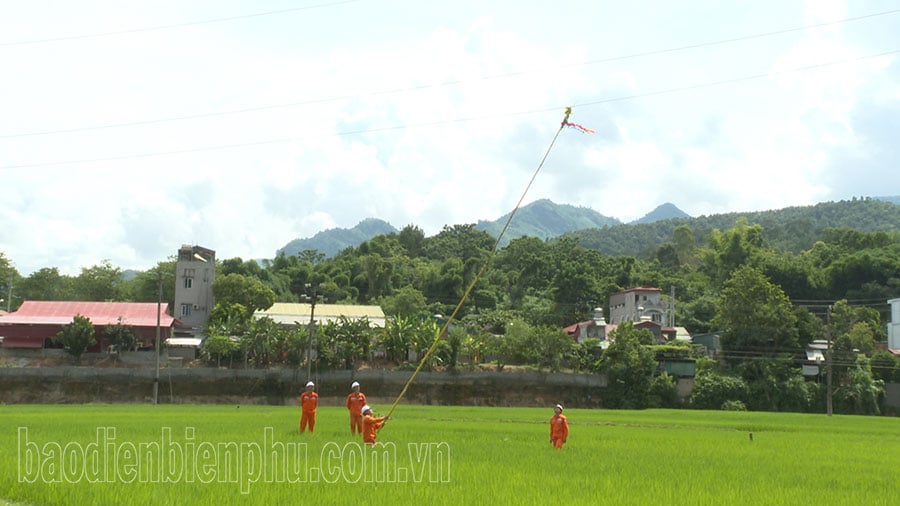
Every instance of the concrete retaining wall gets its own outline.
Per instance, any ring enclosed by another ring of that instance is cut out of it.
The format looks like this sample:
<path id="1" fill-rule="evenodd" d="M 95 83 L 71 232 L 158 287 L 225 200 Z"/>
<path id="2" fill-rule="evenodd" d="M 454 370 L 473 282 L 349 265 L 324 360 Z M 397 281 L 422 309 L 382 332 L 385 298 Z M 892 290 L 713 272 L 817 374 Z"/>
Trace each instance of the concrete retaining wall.
<path id="1" fill-rule="evenodd" d="M 560 402 L 569 407 L 602 407 L 599 391 L 606 383 L 602 376 L 555 373 L 474 371 L 470 372 L 421 372 L 410 386 L 405 396 L 406 401 L 418 404 L 508 406 L 546 406 Z M 113 368 L 62 366 L 58 367 L 0 367 L 0 403 L 151 403 L 156 368 Z M 288 369 L 254 370 L 163 367 L 160 371 L 158 396 L 161 403 L 227 403 L 293 405 L 306 382 L 305 371 Z M 372 401 L 381 403 L 393 401 L 411 376 L 411 371 L 364 370 L 322 373 L 316 378 L 322 405 L 342 405 L 354 379 L 363 385 L 363 390 Z"/>

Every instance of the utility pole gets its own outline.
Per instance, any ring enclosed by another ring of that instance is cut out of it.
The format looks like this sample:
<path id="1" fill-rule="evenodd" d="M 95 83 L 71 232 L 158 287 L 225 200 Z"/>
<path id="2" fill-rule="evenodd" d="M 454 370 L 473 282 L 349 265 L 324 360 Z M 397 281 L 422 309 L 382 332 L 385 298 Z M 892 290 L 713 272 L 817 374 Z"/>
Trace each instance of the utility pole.
<path id="1" fill-rule="evenodd" d="M 7 313 L 11 312 L 12 293 L 13 281 L 13 273 L 10 268 L 7 294 Z"/>
<path id="2" fill-rule="evenodd" d="M 158 266 L 157 268 L 158 280 L 158 293 L 157 318 L 155 340 L 156 361 L 155 376 L 153 387 L 153 403 L 158 404 L 159 375 L 160 371 L 160 337 L 161 315 L 162 281 L 162 276 Z"/>
<path id="3" fill-rule="evenodd" d="M 827 416 L 832 416 L 833 412 L 832 368 L 833 356 L 830 323 L 831 309 L 831 305 L 828 305 L 826 309 L 826 335 L 827 339 L 826 358 L 827 394 L 826 403 Z"/>
<path id="4" fill-rule="evenodd" d="M 675 325 L 675 287 L 673 284 L 670 288 L 670 304 L 669 323 L 668 321 L 669 326 L 674 327 Z"/>
<path id="5" fill-rule="evenodd" d="M 313 338 L 315 327 L 314 313 L 318 295 L 317 292 L 318 288 L 318 284 L 314 285 L 307 283 L 306 286 L 308 297 L 310 298 L 311 308 L 309 327 L 308 347 L 307 358 L 307 382 L 311 380 L 312 348 Z"/>

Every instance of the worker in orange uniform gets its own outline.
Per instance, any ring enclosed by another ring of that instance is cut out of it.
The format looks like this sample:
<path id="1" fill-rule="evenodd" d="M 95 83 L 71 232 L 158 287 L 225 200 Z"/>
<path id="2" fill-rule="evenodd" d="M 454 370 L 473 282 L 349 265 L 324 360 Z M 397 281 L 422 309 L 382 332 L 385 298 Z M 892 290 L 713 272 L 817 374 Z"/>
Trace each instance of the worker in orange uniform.
<path id="1" fill-rule="evenodd" d="M 371 408 L 366 404 L 361 410 L 363 430 L 363 436 L 364 442 L 370 446 L 376 446 L 376 431 L 383 427 L 384 423 L 389 417 L 374 417 Z"/>
<path id="2" fill-rule="evenodd" d="M 360 384 L 355 381 L 351 384 L 352 393 L 347 395 L 346 406 L 349 412 L 350 426 L 350 430 L 352 435 L 358 434 L 363 435 L 363 423 L 362 409 L 367 403 L 366 396 L 360 390 Z"/>
<path id="3" fill-rule="evenodd" d="M 314 391 L 315 385 L 311 380 L 306 385 L 306 390 L 300 394 L 301 416 L 299 426 L 299 432 L 303 433 L 308 425 L 310 433 L 314 431 L 316 411 L 318 400 L 318 394 Z"/>
<path id="4" fill-rule="evenodd" d="M 568 422 L 566 416 L 562 415 L 563 407 L 558 403 L 554 408 L 554 415 L 550 420 L 550 441 L 554 448 L 561 449 L 563 445 L 566 441 L 568 436 Z"/>

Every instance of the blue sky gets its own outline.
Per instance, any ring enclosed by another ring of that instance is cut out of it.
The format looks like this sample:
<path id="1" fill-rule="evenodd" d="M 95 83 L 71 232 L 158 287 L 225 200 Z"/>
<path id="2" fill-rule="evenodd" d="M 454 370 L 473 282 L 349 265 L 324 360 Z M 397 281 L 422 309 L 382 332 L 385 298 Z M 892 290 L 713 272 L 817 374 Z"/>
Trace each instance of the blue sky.
<path id="1" fill-rule="evenodd" d="M 174 254 L 181 244 L 199 244 L 217 251 L 219 258 L 270 258 L 290 240 L 376 216 L 399 228 L 414 223 L 431 236 L 443 226 L 496 218 L 512 210 L 557 131 L 565 106 L 574 105 L 573 120 L 598 131 L 593 136 L 566 129 L 557 140 L 524 202 L 543 199 L 590 208 L 627 222 L 668 201 L 694 216 L 780 208 L 855 197 L 900 195 L 897 134 L 900 115 L 900 1 L 751 1 L 618 2 L 596 1 L 521 2 L 303 1 L 37 1 L 0 3 L 0 248 L 23 275 L 54 265 L 69 275 L 106 260 L 122 268 L 146 269 Z"/>

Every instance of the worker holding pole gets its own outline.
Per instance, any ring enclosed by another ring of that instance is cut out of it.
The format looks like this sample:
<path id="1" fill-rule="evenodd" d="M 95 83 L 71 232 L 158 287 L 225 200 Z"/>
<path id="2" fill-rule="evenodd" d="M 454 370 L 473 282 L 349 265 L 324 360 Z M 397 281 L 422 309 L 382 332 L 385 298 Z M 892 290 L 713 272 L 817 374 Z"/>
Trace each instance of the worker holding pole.
<path id="1" fill-rule="evenodd" d="M 374 417 L 371 408 L 366 404 L 361 410 L 361 414 L 363 418 L 363 438 L 365 443 L 370 446 L 376 446 L 376 432 L 384 426 L 384 422 L 389 418 L 388 416 L 382 417 Z"/>

